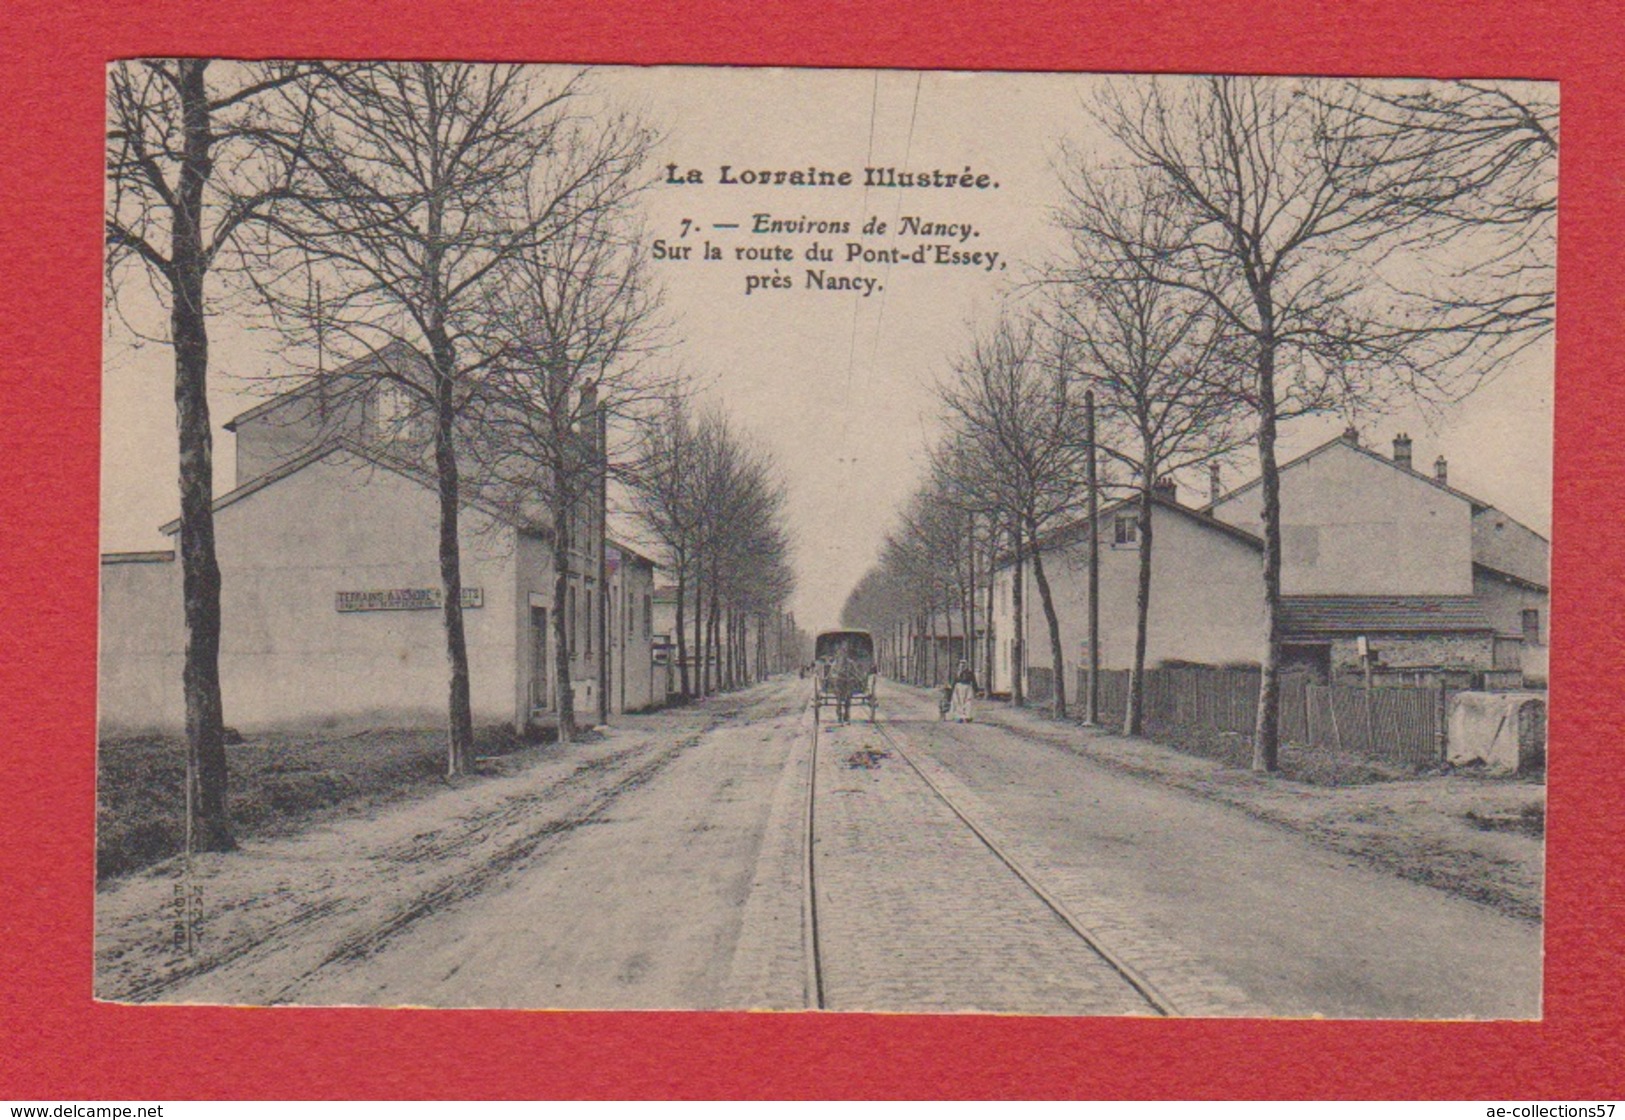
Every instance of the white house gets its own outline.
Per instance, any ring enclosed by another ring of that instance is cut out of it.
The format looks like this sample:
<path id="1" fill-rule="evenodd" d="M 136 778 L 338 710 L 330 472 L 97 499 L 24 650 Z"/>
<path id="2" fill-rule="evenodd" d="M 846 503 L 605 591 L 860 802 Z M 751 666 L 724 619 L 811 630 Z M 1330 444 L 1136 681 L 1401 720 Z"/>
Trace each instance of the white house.
<path id="1" fill-rule="evenodd" d="M 1544 678 L 1546 666 L 1549 542 L 1494 507 L 1450 485 L 1447 462 L 1439 457 L 1430 476 L 1412 468 L 1412 442 L 1404 433 L 1395 438 L 1391 457 L 1362 447 L 1353 429 L 1280 466 L 1284 658 L 1323 676 L 1362 671 L 1362 646 L 1385 670 L 1522 669 L 1527 676 Z M 1256 479 L 1216 499 L 1207 509 L 1215 518 L 1254 533 L 1261 531 L 1261 487 Z"/>
<path id="2" fill-rule="evenodd" d="M 380 403 L 380 387 L 355 376 L 360 362 L 236 416 L 239 486 L 214 502 L 216 549 L 222 577 L 222 693 L 227 722 L 239 727 L 351 717 L 411 723 L 444 720 L 449 690 L 438 561 L 439 502 L 435 479 L 423 460 L 424 432 Z M 552 529 L 536 503 L 494 504 L 466 485 L 459 517 L 465 627 L 475 720 L 524 727 L 555 719 L 561 683 L 556 681 Z M 654 563 L 631 548 L 604 539 L 595 510 L 587 510 L 572 537 L 566 601 L 570 686 L 579 720 L 594 721 L 603 695 L 610 713 L 640 710 L 666 700 L 652 657 Z M 181 574 L 173 550 L 103 556 L 99 722 L 104 732 L 177 728 L 183 723 Z M 369 360 L 412 361 L 415 357 L 387 349 Z"/>
<path id="3" fill-rule="evenodd" d="M 1261 542 L 1252 534 L 1187 507 L 1160 492 L 1153 503 L 1152 593 L 1148 620 L 1147 665 L 1178 661 L 1213 664 L 1258 664 L 1263 640 Z M 1100 664 L 1103 669 L 1132 668 L 1137 625 L 1136 607 L 1140 552 L 1137 500 L 1129 500 L 1103 507 L 1095 523 L 1100 555 Z M 1048 629 L 1030 557 L 1018 568 L 1023 584 L 1023 617 L 1013 612 L 1017 566 L 1009 561 L 995 571 L 993 628 L 995 648 L 992 692 L 1010 693 L 1015 642 L 1023 641 L 1030 693 L 1046 695 L 1054 666 Z M 1088 579 L 1087 552 L 1089 521 L 1082 519 L 1046 537 L 1042 543 L 1043 561 L 1060 626 L 1065 678 L 1070 693 L 1087 658 Z"/>

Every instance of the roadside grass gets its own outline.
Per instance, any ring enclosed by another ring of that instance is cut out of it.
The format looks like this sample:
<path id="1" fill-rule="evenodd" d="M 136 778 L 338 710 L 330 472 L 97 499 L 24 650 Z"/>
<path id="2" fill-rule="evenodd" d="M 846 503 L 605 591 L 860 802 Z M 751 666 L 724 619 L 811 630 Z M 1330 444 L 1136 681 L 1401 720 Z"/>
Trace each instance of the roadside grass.
<path id="1" fill-rule="evenodd" d="M 341 728 L 267 732 L 228 745 L 229 803 L 233 826 L 238 838 L 286 834 L 327 813 L 352 811 L 443 788 L 447 781 L 444 729 L 372 729 L 343 733 Z M 96 865 L 98 882 L 124 876 L 180 854 L 184 840 L 185 741 L 170 735 L 103 740 L 98 746 Z M 476 775 L 506 770 L 540 747 L 505 728 L 489 727 L 476 732 Z"/>
<path id="2" fill-rule="evenodd" d="M 1538 921 L 1543 913 L 1545 796 L 1544 774 L 1514 777 L 1491 776 L 1476 768 L 1411 769 L 1370 758 L 1318 748 L 1283 745 L 1277 774 L 1261 775 L 1250 772 L 1250 743 L 1245 736 L 1186 734 L 1130 738 L 1070 721 L 1058 722 L 1039 712 L 993 705 L 993 722 L 1118 769 L 1217 801 L 1302 834 L 1396 874 L 1489 905 L 1511 916 Z"/>
<path id="3" fill-rule="evenodd" d="M 1405 780 L 1427 773 L 1442 773 L 1438 766 L 1420 770 L 1354 753 L 1284 742 L 1278 756 L 1279 776 L 1288 780 L 1321 787 L 1344 787 Z M 1200 729 L 1176 727 L 1156 729 L 1145 734 L 1146 739 L 1189 755 L 1208 759 L 1232 767 L 1251 770 L 1252 742 L 1246 735 L 1209 732 Z"/>

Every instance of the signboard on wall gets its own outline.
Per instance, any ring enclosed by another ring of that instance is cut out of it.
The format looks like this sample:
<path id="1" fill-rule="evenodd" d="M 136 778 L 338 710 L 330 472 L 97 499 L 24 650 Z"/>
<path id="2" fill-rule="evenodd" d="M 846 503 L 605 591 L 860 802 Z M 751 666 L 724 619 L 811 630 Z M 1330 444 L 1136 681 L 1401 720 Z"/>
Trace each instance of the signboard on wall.
<path id="1" fill-rule="evenodd" d="M 335 609 L 341 613 L 377 611 L 422 610 L 439 609 L 443 603 L 442 588 L 423 588 L 419 589 L 401 589 L 338 591 L 335 597 Z M 464 588 L 461 592 L 461 604 L 464 609 L 474 609 L 483 607 L 483 588 Z"/>

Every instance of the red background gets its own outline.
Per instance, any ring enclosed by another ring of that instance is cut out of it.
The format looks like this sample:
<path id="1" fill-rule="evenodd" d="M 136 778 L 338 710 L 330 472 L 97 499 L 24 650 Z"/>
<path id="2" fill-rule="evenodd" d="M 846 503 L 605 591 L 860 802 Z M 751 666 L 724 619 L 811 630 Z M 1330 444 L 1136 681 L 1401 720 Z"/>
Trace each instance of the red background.
<path id="1" fill-rule="evenodd" d="M 362 3 L 53 3 L 10 4 L 3 26 L 0 281 L 7 293 L 0 354 L 0 563 L 4 563 L 0 800 L 0 1095 L 45 1098 L 728 1096 L 1437 1097 L 1532 1099 L 1620 1095 L 1624 1089 L 1625 807 L 1622 803 L 1619 594 L 1625 455 L 1621 361 L 1625 10 L 1617 3 L 1310 3 L 1305 0 L 1180 0 L 1155 6 L 1129 2 L 760 3 L 747 12 L 713 2 L 506 4 L 402 0 Z M 1322 1023 L 837 1015 L 528 1013 L 122 1007 L 91 1002 L 103 70 L 106 59 L 145 54 L 474 58 L 555 61 L 1527 77 L 1562 80 L 1560 253 L 1546 1017 L 1540 1024 Z"/>

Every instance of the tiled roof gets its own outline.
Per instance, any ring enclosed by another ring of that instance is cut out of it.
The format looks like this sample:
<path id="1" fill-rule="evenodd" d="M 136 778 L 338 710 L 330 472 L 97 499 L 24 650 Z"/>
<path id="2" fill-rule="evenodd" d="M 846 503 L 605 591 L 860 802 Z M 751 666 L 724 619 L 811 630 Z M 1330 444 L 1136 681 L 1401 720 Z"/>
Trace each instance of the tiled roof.
<path id="1" fill-rule="evenodd" d="M 1284 596 L 1282 602 L 1282 632 L 1288 636 L 1339 634 L 1492 632 L 1494 628 L 1476 599 L 1470 596 Z"/>

